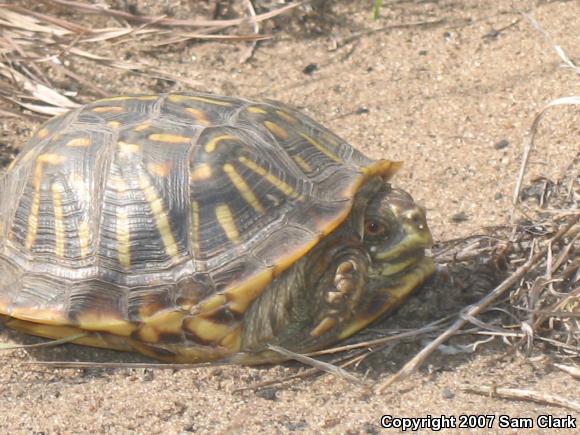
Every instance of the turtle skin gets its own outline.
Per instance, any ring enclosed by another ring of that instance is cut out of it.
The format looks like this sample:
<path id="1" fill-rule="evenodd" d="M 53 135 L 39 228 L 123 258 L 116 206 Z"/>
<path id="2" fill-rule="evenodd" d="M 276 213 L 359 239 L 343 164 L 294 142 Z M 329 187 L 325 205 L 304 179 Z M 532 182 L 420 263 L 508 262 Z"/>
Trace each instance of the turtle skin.
<path id="1" fill-rule="evenodd" d="M 433 273 L 433 261 L 424 255 L 432 240 L 423 212 L 403 190 L 393 188 L 388 181 L 401 164 L 385 160 L 371 160 L 303 113 L 277 102 L 265 102 L 199 93 L 176 93 L 112 97 L 94 102 L 50 120 L 39 129 L 0 178 L 0 319 L 9 327 L 42 337 L 67 338 L 78 344 L 138 352 L 164 361 L 189 362 L 221 360 L 245 364 L 279 361 L 283 357 L 267 349 L 270 343 L 300 353 L 315 350 L 347 337 L 398 305 Z"/>

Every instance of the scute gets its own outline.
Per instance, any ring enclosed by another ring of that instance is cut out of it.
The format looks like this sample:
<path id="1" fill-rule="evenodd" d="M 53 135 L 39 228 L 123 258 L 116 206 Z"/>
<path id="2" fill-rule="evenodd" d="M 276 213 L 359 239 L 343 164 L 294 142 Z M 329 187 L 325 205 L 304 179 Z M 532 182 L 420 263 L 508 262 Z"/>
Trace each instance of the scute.
<path id="1" fill-rule="evenodd" d="M 351 210 L 356 192 L 372 178 L 389 178 L 399 165 L 388 161 L 373 162 L 326 129 L 291 107 L 272 102 L 259 102 L 200 93 L 117 97 L 97 101 L 49 121 L 34 135 L 0 183 L 0 315 L 22 318 L 21 329 L 43 331 L 50 337 L 75 330 L 106 331 L 115 335 L 132 337 L 134 347 L 143 346 L 147 352 L 173 352 L 170 344 L 179 340 L 218 355 L 234 351 L 239 344 L 239 324 L 245 311 L 268 284 L 343 222 Z M 63 326 L 44 329 L 25 322 Z"/>

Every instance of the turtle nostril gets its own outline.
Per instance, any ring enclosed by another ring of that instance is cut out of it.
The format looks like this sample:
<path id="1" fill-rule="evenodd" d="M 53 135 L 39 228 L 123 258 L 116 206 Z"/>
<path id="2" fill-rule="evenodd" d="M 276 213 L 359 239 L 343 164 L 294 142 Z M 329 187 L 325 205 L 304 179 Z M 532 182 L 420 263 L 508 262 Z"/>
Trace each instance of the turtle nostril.
<path id="1" fill-rule="evenodd" d="M 405 212 L 404 219 L 411 224 L 411 225 L 419 230 L 423 230 L 426 228 L 426 224 L 425 220 L 424 215 L 419 209 L 416 209 Z"/>

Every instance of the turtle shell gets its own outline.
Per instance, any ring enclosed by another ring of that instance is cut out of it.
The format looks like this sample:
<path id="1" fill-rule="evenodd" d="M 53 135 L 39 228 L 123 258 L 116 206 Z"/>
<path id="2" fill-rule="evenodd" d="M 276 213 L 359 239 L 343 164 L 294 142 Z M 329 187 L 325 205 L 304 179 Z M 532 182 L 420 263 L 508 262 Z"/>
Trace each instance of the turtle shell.
<path id="1" fill-rule="evenodd" d="M 9 325 L 36 335 L 61 338 L 85 332 L 72 341 L 97 346 L 136 350 L 158 357 L 185 360 L 215 359 L 238 351 L 240 327 L 245 311 L 276 276 L 285 271 L 346 219 L 352 208 L 356 192 L 372 177 L 391 177 L 399 163 L 370 160 L 334 134 L 300 112 L 279 103 L 191 93 L 116 97 L 100 100 L 52 119 L 36 132 L 0 180 L 0 313 Z"/>

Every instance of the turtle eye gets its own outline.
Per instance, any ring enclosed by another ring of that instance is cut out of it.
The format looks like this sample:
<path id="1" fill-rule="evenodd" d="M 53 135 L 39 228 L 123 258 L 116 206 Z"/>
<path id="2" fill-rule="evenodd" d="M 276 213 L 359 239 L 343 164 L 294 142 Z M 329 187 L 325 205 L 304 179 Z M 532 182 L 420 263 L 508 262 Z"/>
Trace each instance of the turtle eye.
<path id="1" fill-rule="evenodd" d="M 386 234 L 386 226 L 382 223 L 376 220 L 370 219 L 365 222 L 365 237 L 371 238 L 375 238 L 383 236 Z"/>

